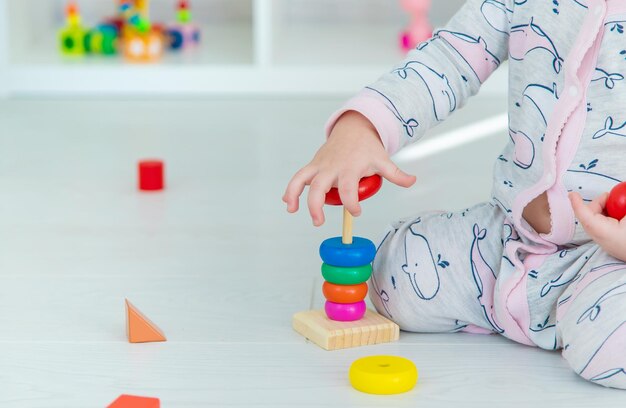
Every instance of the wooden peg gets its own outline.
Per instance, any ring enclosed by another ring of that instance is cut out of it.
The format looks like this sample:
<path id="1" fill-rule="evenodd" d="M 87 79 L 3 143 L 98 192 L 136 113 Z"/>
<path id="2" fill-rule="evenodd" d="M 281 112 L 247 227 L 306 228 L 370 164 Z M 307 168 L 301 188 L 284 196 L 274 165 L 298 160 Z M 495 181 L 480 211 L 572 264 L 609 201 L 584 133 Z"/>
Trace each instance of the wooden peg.
<path id="1" fill-rule="evenodd" d="M 343 210 L 343 219 L 342 242 L 344 244 L 352 244 L 353 240 L 352 226 L 353 222 L 353 218 L 349 211 L 344 207 Z"/>

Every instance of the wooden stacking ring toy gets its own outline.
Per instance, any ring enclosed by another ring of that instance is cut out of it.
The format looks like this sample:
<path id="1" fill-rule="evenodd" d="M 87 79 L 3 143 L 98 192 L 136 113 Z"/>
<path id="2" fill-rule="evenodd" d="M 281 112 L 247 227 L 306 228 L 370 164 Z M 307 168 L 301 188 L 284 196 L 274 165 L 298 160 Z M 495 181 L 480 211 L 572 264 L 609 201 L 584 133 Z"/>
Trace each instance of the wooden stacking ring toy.
<path id="1" fill-rule="evenodd" d="M 323 292 L 326 299 L 325 308 L 326 315 L 329 319 L 337 321 L 353 321 L 361 319 L 367 310 L 364 300 L 367 294 L 367 286 L 366 281 L 370 278 L 372 271 L 371 264 L 376 254 L 376 247 L 370 240 L 352 236 L 352 216 L 344 207 L 343 218 L 343 229 L 342 236 L 324 240 L 320 246 L 319 252 L 323 262 L 321 269 L 325 282 L 323 288 Z M 372 196 L 381 188 L 382 179 L 378 174 L 360 179 L 358 190 L 358 200 L 362 201 Z M 325 203 L 331 205 L 343 205 L 338 190 L 334 187 L 326 195 Z"/>
<path id="2" fill-rule="evenodd" d="M 354 303 L 359 301 L 365 299 L 368 291 L 368 285 L 364 282 L 354 285 L 340 285 L 325 281 L 323 284 L 322 290 L 325 298 L 329 301 L 335 303 Z"/>
<path id="3" fill-rule="evenodd" d="M 416 367 L 410 360 L 400 357 L 394 356 L 381 355 L 377 356 L 371 356 L 359 359 L 353 362 L 349 370 L 349 378 L 350 382 L 354 388 L 365 393 L 386 395 L 391 394 L 397 394 L 409 391 L 413 389 L 418 379 L 418 372 Z"/>
<path id="4" fill-rule="evenodd" d="M 325 311 L 329 319 L 337 321 L 355 321 L 361 319 L 365 313 L 366 309 L 366 303 L 362 300 L 358 302 L 345 304 L 328 301 L 325 302 Z"/>

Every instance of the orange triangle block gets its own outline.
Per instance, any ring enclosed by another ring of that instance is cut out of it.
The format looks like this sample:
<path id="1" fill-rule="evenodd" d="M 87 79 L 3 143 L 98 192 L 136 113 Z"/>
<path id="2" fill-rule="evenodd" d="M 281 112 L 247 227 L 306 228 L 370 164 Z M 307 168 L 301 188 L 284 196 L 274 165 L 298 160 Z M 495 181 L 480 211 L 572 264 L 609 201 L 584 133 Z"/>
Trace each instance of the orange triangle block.
<path id="1" fill-rule="evenodd" d="M 126 305 L 127 323 L 127 335 L 129 343 L 155 342 L 167 341 L 162 331 L 126 299 L 125 301 Z"/>
<path id="2" fill-rule="evenodd" d="M 106 408 L 160 408 L 160 400 L 157 398 L 147 397 L 143 397 L 123 394 Z"/>

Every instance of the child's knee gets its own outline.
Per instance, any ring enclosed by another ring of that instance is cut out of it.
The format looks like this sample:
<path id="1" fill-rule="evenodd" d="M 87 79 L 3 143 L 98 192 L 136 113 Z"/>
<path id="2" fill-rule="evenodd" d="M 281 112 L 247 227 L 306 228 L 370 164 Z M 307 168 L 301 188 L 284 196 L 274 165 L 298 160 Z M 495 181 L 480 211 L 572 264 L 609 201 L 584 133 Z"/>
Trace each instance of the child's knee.
<path id="1" fill-rule="evenodd" d="M 591 326 L 587 328 L 589 337 L 585 340 L 584 338 L 574 344 L 565 344 L 563 355 L 572 367 L 580 376 L 589 381 L 606 387 L 626 389 L 626 320 L 614 327 L 606 325 Z M 593 346 L 587 347 L 590 342 Z"/>

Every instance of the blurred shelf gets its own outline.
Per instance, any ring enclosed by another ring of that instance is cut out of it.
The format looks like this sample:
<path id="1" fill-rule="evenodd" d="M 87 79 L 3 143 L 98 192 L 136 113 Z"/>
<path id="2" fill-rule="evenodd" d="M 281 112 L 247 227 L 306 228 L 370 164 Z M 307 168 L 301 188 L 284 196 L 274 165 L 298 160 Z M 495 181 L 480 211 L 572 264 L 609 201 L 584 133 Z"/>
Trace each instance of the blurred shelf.
<path id="1" fill-rule="evenodd" d="M 377 23 L 334 15 L 331 21 L 310 21 L 290 14 L 296 11 L 303 13 L 302 7 L 289 8 L 287 0 L 250 0 L 241 4 L 218 0 L 194 3 L 202 16 L 219 5 L 224 10 L 220 19 L 210 15 L 199 19 L 203 24 L 203 41 L 199 48 L 191 52 L 169 53 L 159 63 L 139 65 L 126 63 L 121 57 L 86 56 L 82 58 L 66 59 L 58 51 L 55 25 L 60 22 L 49 16 L 58 13 L 59 4 L 40 3 L 36 0 L 0 0 L 0 92 L 10 96 L 33 95 L 79 95 L 102 94 L 108 95 L 209 94 L 289 94 L 342 95 L 354 93 L 386 72 L 403 57 L 397 46 L 402 14 Z M 506 70 L 499 70 L 485 85 L 483 93 L 505 95 Z M 307 1 L 316 16 L 329 7 L 327 1 Z M 46 12 L 31 13 L 34 4 L 46 4 Z M 388 0 L 369 0 L 368 4 L 386 5 Z M 92 20 L 100 13 L 92 10 Z M 344 3 L 355 8 L 354 1 Z M 102 4 L 92 0 L 91 6 Z M 451 11 L 441 5 L 440 10 Z"/>
<path id="2" fill-rule="evenodd" d="M 398 35 L 401 29 L 400 25 L 332 24 L 314 25 L 309 23 L 302 25 L 287 24 L 275 30 L 274 37 L 274 48 L 273 61 L 278 66 L 284 65 L 289 66 L 347 66 L 381 68 L 388 70 L 392 64 L 403 58 L 403 54 L 398 47 Z M 379 70 L 379 74 L 386 72 Z"/>
<path id="3" fill-rule="evenodd" d="M 202 40 L 199 46 L 195 49 L 176 52 L 167 51 L 164 55 L 163 59 L 154 65 L 166 66 L 203 65 L 252 65 L 254 60 L 252 29 L 249 24 L 238 23 L 236 24 L 216 24 L 201 27 Z M 81 57 L 65 57 L 58 51 L 57 32 L 50 32 L 42 38 L 46 38 L 26 47 L 13 48 L 9 58 L 9 64 L 16 66 L 50 66 L 74 68 L 78 66 L 107 68 L 128 66 L 121 55 L 112 56 L 88 55 Z"/>

